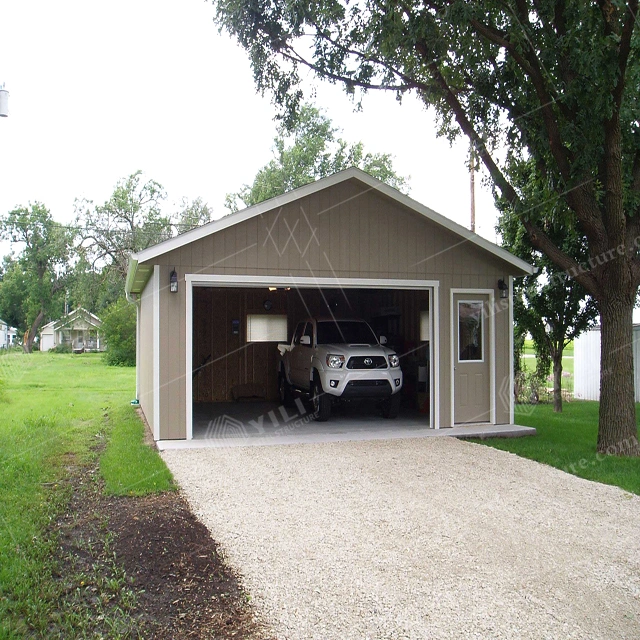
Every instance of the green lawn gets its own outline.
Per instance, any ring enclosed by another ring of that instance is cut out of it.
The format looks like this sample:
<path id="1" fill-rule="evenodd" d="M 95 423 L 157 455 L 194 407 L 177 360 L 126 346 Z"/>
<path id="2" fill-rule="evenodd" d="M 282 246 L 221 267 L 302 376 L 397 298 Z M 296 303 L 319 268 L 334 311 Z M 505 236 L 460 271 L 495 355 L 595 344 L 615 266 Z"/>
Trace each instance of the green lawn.
<path id="1" fill-rule="evenodd" d="M 640 495 L 640 458 L 623 458 L 596 454 L 596 448 L 598 421 L 598 403 L 583 401 L 565 402 L 563 412 L 559 414 L 554 413 L 552 405 L 516 405 L 516 423 L 537 428 L 537 436 L 512 439 L 490 439 L 478 442 L 553 466 L 583 478 L 617 486 Z"/>
<path id="2" fill-rule="evenodd" d="M 56 607 L 62 586 L 54 580 L 57 544 L 55 522 L 65 508 L 70 495 L 68 477 L 74 470 L 101 455 L 100 468 L 106 490 L 113 493 L 128 494 L 173 489 L 171 475 L 158 455 L 142 443 L 143 428 L 130 404 L 135 392 L 135 371 L 131 368 L 106 367 L 98 354 L 71 355 L 36 353 L 28 355 L 13 351 L 0 355 L 0 638 L 47 637 L 53 618 L 62 627 Z"/>

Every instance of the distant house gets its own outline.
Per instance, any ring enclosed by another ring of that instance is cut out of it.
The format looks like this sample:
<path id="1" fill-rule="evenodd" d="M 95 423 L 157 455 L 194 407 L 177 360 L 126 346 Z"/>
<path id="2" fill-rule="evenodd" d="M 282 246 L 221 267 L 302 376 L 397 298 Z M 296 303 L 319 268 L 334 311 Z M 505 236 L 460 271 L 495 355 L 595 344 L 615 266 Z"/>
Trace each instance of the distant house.
<path id="1" fill-rule="evenodd" d="M 0 319 L 0 349 L 4 349 L 9 348 L 18 343 L 16 342 L 17 330 L 13 327 L 9 326 L 7 323 Z"/>
<path id="2" fill-rule="evenodd" d="M 0 320 L 0 348 L 7 348 L 9 345 L 9 326 L 4 321 Z"/>
<path id="3" fill-rule="evenodd" d="M 69 345 L 74 352 L 103 351 L 105 346 L 100 334 L 101 320 L 96 316 L 83 308 L 78 308 L 59 319 L 51 322 L 43 326 L 40 333 L 40 351 L 47 351 L 61 345 Z"/>
<path id="4" fill-rule="evenodd" d="M 18 344 L 17 339 L 17 328 L 9 326 L 7 332 L 6 347 L 8 348 L 14 346 Z"/>

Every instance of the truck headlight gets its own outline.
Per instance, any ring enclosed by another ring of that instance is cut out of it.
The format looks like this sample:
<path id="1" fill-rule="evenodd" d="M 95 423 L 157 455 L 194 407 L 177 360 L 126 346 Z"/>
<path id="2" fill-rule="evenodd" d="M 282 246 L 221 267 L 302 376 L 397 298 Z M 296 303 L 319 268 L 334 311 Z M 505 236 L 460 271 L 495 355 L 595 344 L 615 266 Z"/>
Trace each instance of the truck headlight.
<path id="1" fill-rule="evenodd" d="M 329 354 L 326 357 L 326 362 L 328 367 L 333 368 L 342 368 L 345 362 L 345 358 L 343 355 Z"/>
<path id="2" fill-rule="evenodd" d="M 400 363 L 398 354 L 392 354 L 388 356 L 390 366 L 393 368 L 399 367 Z"/>

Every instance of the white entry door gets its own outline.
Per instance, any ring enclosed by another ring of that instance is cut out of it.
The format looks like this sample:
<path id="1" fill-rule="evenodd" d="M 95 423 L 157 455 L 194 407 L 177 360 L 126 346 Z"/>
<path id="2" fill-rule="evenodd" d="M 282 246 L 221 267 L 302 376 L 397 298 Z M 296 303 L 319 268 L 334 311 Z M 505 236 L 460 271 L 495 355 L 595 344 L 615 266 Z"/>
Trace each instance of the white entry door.
<path id="1" fill-rule="evenodd" d="M 491 366 L 490 339 L 491 323 L 489 294 L 469 293 L 454 293 L 453 298 L 452 336 L 453 346 L 453 420 L 454 424 L 469 423 L 483 423 L 491 421 Z"/>

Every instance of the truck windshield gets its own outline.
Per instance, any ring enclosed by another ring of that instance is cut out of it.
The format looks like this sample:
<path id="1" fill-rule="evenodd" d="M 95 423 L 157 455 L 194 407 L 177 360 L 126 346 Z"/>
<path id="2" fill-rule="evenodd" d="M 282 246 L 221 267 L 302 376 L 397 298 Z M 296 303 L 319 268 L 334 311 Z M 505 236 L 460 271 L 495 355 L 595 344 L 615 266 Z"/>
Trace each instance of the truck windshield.
<path id="1" fill-rule="evenodd" d="M 341 344 L 377 344 L 377 339 L 368 324 L 362 321 L 323 321 L 317 323 L 317 344 L 330 344 L 334 343 Z"/>

